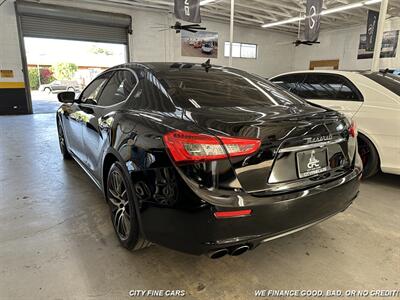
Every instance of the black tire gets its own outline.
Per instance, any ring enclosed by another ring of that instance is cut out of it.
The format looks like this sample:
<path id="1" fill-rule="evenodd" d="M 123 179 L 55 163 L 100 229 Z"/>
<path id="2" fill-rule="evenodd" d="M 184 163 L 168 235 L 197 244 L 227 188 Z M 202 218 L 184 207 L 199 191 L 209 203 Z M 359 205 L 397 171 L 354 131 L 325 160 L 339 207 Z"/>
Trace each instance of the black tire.
<path id="1" fill-rule="evenodd" d="M 106 198 L 110 208 L 112 223 L 117 236 L 122 246 L 130 250 L 134 251 L 145 248 L 151 245 L 151 243 L 142 237 L 141 231 L 137 217 L 137 213 L 134 195 L 131 188 L 130 180 L 124 171 L 122 164 L 115 162 L 111 167 L 108 173 L 106 188 Z"/>
<path id="2" fill-rule="evenodd" d="M 67 91 L 75 92 L 75 88 L 71 87 L 68 87 Z"/>
<path id="3" fill-rule="evenodd" d="M 62 155 L 64 160 L 72 159 L 71 158 L 71 156 L 68 150 L 67 143 L 65 138 L 64 131 L 59 121 L 57 123 L 58 135 L 59 141 L 60 151 Z"/>
<path id="4" fill-rule="evenodd" d="M 44 92 L 49 93 L 47 94 L 51 94 L 51 92 L 52 92 L 50 88 L 44 88 Z"/>
<path id="5" fill-rule="evenodd" d="M 358 151 L 360 156 L 363 163 L 363 178 L 365 179 L 369 178 L 373 176 L 379 171 L 380 167 L 379 168 L 380 161 L 379 156 L 375 147 L 369 139 L 364 136 L 360 134 L 358 136 Z"/>

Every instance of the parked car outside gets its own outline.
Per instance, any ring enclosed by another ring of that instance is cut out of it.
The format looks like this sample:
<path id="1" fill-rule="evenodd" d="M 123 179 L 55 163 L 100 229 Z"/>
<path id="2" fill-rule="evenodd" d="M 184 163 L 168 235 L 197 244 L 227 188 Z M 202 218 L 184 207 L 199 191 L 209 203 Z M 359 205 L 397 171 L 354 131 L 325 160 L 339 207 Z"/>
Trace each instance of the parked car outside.
<path id="1" fill-rule="evenodd" d="M 202 48 L 202 52 L 208 54 L 212 54 L 214 48 L 213 47 L 212 43 L 206 43 L 204 44 L 203 44 Z"/>
<path id="2" fill-rule="evenodd" d="M 207 64 L 177 63 L 157 63 L 135 64 L 131 63 L 111 68 L 100 75 L 88 85 L 76 100 L 73 92 L 60 93 L 58 97 L 62 104 L 57 113 L 57 125 L 61 152 L 65 159 L 73 157 L 103 192 L 110 208 L 112 222 L 118 239 L 125 248 L 137 250 L 154 243 L 191 254 L 207 254 L 214 259 L 228 254 L 237 256 L 262 243 L 307 228 L 345 210 L 357 196 L 362 166 L 357 150 L 357 130 L 341 113 L 309 103 L 261 78 L 240 70 Z"/>
<path id="3" fill-rule="evenodd" d="M 380 170 L 386 173 L 400 174 L 400 77 L 388 73 L 374 72 L 318 71 L 300 71 L 282 74 L 269 79 L 310 102 L 342 112 L 350 119 L 355 121 L 359 130 L 358 139 L 359 150 L 364 167 L 363 177 L 367 178 L 372 176 Z"/>
<path id="4" fill-rule="evenodd" d="M 70 91 L 77 92 L 81 91 L 81 87 L 77 81 L 67 80 L 56 80 L 48 84 L 44 84 L 39 86 L 39 91 L 50 93 L 64 91 Z"/>
<path id="5" fill-rule="evenodd" d="M 198 41 L 194 43 L 194 48 L 201 48 L 202 46 L 202 45 L 201 41 Z"/>

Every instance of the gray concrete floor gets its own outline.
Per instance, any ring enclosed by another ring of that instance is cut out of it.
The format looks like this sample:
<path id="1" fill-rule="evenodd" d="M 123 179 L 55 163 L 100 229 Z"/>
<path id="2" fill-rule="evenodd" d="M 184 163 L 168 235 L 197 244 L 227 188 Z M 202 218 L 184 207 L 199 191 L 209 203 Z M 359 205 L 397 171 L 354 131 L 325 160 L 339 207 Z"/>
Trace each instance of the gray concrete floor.
<path id="1" fill-rule="evenodd" d="M 226 257 L 216 260 L 182 254 L 159 246 L 153 246 L 140 252 L 130 253 L 120 246 L 114 234 L 106 205 L 102 195 L 80 167 L 74 161 L 64 162 L 61 158 L 58 148 L 54 114 L 40 114 L 28 116 L 0 116 L 0 299 L 47 299 L 128 298 L 128 291 L 134 289 L 184 289 L 188 294 L 185 299 L 252 299 L 255 289 L 353 289 L 400 289 L 400 176 L 380 175 L 362 184 L 360 196 L 347 211 L 305 231 L 264 244 L 253 251 L 238 257 Z"/>
<path id="2" fill-rule="evenodd" d="M 32 92 L 31 90 L 32 104 L 33 111 L 35 114 L 50 113 L 55 113 L 60 105 L 60 104 L 57 98 L 57 93 L 50 93 L 37 91 L 33 90 Z"/>

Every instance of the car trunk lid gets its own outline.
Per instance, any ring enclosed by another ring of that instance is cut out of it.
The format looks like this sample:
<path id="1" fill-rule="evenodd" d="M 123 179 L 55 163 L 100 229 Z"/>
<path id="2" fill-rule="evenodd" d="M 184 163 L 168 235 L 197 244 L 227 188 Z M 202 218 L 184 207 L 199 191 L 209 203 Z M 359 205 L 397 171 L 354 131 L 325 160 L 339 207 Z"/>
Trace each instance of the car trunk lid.
<path id="1" fill-rule="evenodd" d="M 297 189 L 342 175 L 350 164 L 352 155 L 348 148 L 348 123 L 339 113 L 316 106 L 306 104 L 294 106 L 280 106 L 224 107 L 205 107 L 187 110 L 184 117 L 193 121 L 205 131 L 216 136 L 222 136 L 256 138 L 261 139 L 261 149 L 253 155 L 245 157 L 230 157 L 231 164 L 242 187 L 248 192 L 264 192 L 279 193 L 283 187 Z M 313 157 L 314 164 L 319 161 L 320 167 L 315 174 L 308 172 L 305 168 Z"/>

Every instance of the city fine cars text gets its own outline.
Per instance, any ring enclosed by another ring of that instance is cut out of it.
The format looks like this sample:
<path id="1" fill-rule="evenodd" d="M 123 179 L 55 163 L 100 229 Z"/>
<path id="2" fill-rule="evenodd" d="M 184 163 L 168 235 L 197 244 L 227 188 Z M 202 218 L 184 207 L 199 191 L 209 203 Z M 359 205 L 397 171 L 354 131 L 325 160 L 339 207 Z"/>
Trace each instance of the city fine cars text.
<path id="1" fill-rule="evenodd" d="M 187 294 L 185 290 L 130 290 L 129 292 L 129 296 L 132 297 L 183 297 Z"/>

